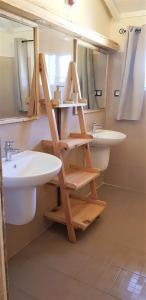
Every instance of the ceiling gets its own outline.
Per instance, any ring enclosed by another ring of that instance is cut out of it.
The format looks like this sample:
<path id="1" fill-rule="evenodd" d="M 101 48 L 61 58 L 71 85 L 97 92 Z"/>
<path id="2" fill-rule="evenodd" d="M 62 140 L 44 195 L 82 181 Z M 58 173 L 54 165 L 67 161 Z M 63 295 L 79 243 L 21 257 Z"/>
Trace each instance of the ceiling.
<path id="1" fill-rule="evenodd" d="M 112 16 L 115 20 L 119 20 L 119 19 L 127 17 L 142 16 L 146 15 L 146 0 L 104 0 L 104 1 Z"/>
<path id="2" fill-rule="evenodd" d="M 127 13 L 136 11 L 145 10 L 146 8 L 146 0 L 114 0 L 115 4 L 120 14 L 121 13 Z"/>

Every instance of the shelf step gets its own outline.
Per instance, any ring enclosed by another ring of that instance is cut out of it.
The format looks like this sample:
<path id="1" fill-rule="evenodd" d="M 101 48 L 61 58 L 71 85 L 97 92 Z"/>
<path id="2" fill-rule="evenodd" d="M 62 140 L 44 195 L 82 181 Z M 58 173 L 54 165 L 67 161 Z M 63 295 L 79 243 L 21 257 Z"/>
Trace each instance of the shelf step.
<path id="1" fill-rule="evenodd" d="M 70 150 L 80 147 L 89 143 L 92 142 L 92 138 L 74 138 L 76 139 L 72 138 L 68 138 L 70 139 L 63 139 L 58 142 L 58 143 L 60 150 Z M 53 148 L 53 141 L 51 140 L 43 140 L 42 143 L 42 147 L 47 150 L 48 149 Z"/>
<path id="2" fill-rule="evenodd" d="M 50 100 L 52 104 L 52 108 L 67 108 L 78 107 L 82 107 L 87 106 L 87 102 L 83 101 L 85 102 L 71 103 L 63 103 L 61 104 L 59 103 L 55 100 Z M 40 104 L 45 105 L 45 99 L 41 99 L 39 100 Z"/>
<path id="3" fill-rule="evenodd" d="M 73 198 L 70 199 L 72 218 L 73 216 L 73 225 L 75 229 L 80 229 L 84 231 L 103 211 L 104 210 L 106 205 L 104 201 L 92 200 L 90 204 L 90 201 L 87 202 L 84 200 Z M 58 207 L 53 210 L 54 211 L 48 212 L 48 210 L 45 214 L 45 217 L 48 218 L 48 219 L 59 223 L 66 224 L 66 221 L 64 211 L 62 207 Z"/>
<path id="4" fill-rule="evenodd" d="M 85 169 L 69 168 L 71 169 L 67 170 L 65 177 L 65 182 L 66 188 L 74 190 L 77 190 L 81 188 L 89 183 L 93 180 L 100 176 L 100 172 L 98 170 L 94 169 Z M 58 176 L 57 176 L 53 178 L 49 183 L 59 186 L 59 183 Z"/>

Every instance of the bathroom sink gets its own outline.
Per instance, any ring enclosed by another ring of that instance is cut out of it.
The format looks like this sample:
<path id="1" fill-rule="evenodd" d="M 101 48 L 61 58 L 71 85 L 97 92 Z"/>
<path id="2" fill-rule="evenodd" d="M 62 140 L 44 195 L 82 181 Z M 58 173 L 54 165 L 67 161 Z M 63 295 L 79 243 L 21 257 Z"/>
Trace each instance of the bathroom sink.
<path id="1" fill-rule="evenodd" d="M 34 151 L 25 151 L 18 154 L 13 155 L 12 161 L 5 161 L 3 158 L 2 165 L 3 174 L 4 192 L 4 202 L 6 219 L 6 223 L 14 225 L 23 225 L 28 223 L 32 221 L 35 215 L 36 211 L 36 187 L 40 185 L 44 184 L 50 181 L 52 177 L 58 174 L 61 168 L 62 164 L 61 160 L 55 156 L 52 155 Z M 49 200 L 49 194 L 46 200 Z"/>
<path id="2" fill-rule="evenodd" d="M 126 137 L 127 136 L 123 133 L 115 131 L 108 130 L 104 130 L 100 129 L 101 130 L 97 130 L 94 134 L 93 132 L 93 140 L 92 144 L 109 145 L 109 146 L 116 145 L 122 142 Z"/>
<path id="3" fill-rule="evenodd" d="M 101 129 L 97 129 L 95 133 L 92 133 L 93 137 L 93 139 L 91 143 L 90 142 L 91 148 L 93 165 L 101 171 L 103 171 L 107 169 L 109 163 L 110 153 L 110 147 L 116 145 L 120 144 L 121 142 L 125 140 L 126 136 L 125 134 L 120 132 L 108 130 Z"/>
<path id="4" fill-rule="evenodd" d="M 55 156 L 52 155 L 34 151 L 25 151 L 18 154 L 13 155 L 13 157 L 12 161 L 4 161 L 3 159 L 3 173 L 4 187 L 23 187 L 36 186 L 41 185 L 46 183 L 59 172 L 62 164 L 60 159 Z"/>

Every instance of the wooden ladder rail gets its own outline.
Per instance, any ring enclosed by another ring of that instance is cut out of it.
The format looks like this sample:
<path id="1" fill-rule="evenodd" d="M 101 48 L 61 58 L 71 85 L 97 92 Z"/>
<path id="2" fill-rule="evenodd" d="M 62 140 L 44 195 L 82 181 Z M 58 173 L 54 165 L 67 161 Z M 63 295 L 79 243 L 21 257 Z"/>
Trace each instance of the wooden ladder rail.
<path id="1" fill-rule="evenodd" d="M 80 108 L 77 108 L 79 120 L 80 128 L 82 134 L 87 134 L 85 119 L 83 109 L 83 107 L 78 107 Z M 89 144 L 86 144 L 85 146 L 84 144 L 85 161 L 86 167 L 91 168 L 93 168 L 92 163 L 91 152 Z M 95 179 L 90 182 L 91 196 L 93 199 L 97 199 L 97 192 L 96 185 L 96 181 Z"/>
<path id="2" fill-rule="evenodd" d="M 78 100 L 80 103 L 82 99 L 81 94 L 80 86 L 79 81 L 77 70 L 76 59 L 76 55 L 74 55 L 74 61 L 70 63 L 67 78 L 66 101 L 67 100 L 69 96 L 69 92 L 71 87 L 71 80 L 73 84 L 73 91 L 77 93 L 78 93 Z M 77 107 L 78 119 L 79 119 L 80 131 L 82 135 L 86 135 L 87 133 L 85 118 L 85 117 L 82 105 L 81 107 Z M 89 144 L 86 144 L 84 147 L 85 159 L 86 167 L 92 168 L 92 164 L 91 153 Z M 96 181 L 94 180 L 90 182 L 91 196 L 93 199 L 97 199 L 97 196 Z M 76 49 L 77 45 L 76 44 L 76 40 L 74 40 L 74 46 Z"/>
<path id="3" fill-rule="evenodd" d="M 59 148 L 58 143 L 59 139 L 54 110 L 52 106 L 51 99 L 51 93 L 48 84 L 47 77 L 47 73 L 45 63 L 45 58 L 44 54 L 39 54 L 39 66 L 41 78 L 43 89 L 45 100 L 45 105 L 49 123 L 53 144 L 53 148 L 54 154 L 58 157 L 63 161 L 62 155 Z M 63 164 L 61 170 L 58 175 L 60 184 L 61 196 L 61 202 L 63 206 L 65 214 L 66 220 L 66 224 L 68 232 L 69 240 L 72 242 L 76 242 L 76 238 L 75 231 L 73 224 L 73 219 L 70 205 L 69 194 L 65 186 L 65 171 L 64 166 Z"/>

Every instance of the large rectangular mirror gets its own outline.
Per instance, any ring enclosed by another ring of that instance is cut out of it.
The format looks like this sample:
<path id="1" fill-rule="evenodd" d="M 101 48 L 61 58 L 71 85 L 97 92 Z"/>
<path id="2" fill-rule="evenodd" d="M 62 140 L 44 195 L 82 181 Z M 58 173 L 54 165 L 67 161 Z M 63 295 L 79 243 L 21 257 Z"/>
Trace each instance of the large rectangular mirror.
<path id="1" fill-rule="evenodd" d="M 63 102 L 65 97 L 65 88 L 68 69 L 70 61 L 72 61 L 73 51 L 73 38 L 64 33 L 61 32 L 51 28 L 48 28 L 44 26 L 40 26 L 39 29 L 40 47 L 40 51 L 41 53 L 45 53 L 45 57 L 50 88 L 51 92 L 52 98 L 56 98 L 54 94 L 58 88 L 61 96 L 60 97 L 61 102 Z M 41 95 L 41 99 L 43 97 L 42 93 L 42 89 L 40 88 Z"/>
<path id="2" fill-rule="evenodd" d="M 29 111 L 30 103 L 34 101 L 35 95 L 35 53 L 34 28 L 19 22 L 0 16 L 0 119 L 21 117 L 30 115 Z M 34 103 L 32 110 L 32 116 L 34 113 Z"/>
<path id="3" fill-rule="evenodd" d="M 86 99 L 87 99 L 87 105 L 85 109 L 92 110 L 96 110 L 105 108 L 106 102 L 106 94 L 107 82 L 108 60 L 108 53 L 101 49 L 99 49 L 91 45 L 85 45 L 79 41 L 78 43 L 77 56 L 77 68 L 78 72 L 81 91 L 82 97 Z"/>

